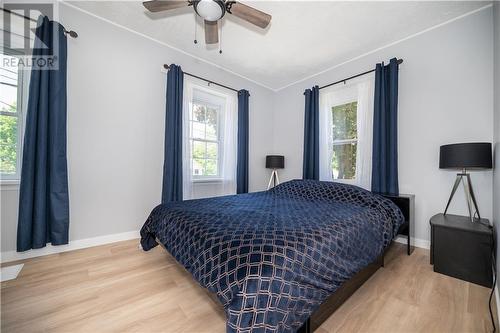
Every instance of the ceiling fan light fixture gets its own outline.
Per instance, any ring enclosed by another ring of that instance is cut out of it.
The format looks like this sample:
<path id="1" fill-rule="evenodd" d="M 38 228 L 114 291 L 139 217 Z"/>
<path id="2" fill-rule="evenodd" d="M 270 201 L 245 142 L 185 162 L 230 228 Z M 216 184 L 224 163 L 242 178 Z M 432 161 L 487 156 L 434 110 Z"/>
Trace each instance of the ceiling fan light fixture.
<path id="1" fill-rule="evenodd" d="M 211 22 L 216 21 L 223 17 L 225 13 L 225 6 L 223 0 L 198 0 L 193 3 L 195 12 L 201 17 L 206 20 Z"/>

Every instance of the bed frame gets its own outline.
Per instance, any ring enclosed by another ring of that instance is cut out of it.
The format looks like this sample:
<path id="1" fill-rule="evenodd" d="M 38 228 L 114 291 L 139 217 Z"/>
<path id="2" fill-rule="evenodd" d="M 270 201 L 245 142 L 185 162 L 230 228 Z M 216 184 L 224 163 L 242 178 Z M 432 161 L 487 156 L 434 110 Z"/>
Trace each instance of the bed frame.
<path id="1" fill-rule="evenodd" d="M 381 267 L 384 265 L 384 260 L 385 250 L 375 261 L 359 272 L 343 284 L 324 302 L 320 306 L 309 318 L 296 333 L 312 333 L 325 321 L 358 289 Z M 402 194 L 398 196 L 393 196 L 383 195 L 394 202 L 402 211 L 406 222 L 400 228 L 398 234 L 405 236 L 407 244 L 407 255 L 411 254 L 414 248 L 413 244 L 414 234 L 414 195 L 406 195 Z"/>

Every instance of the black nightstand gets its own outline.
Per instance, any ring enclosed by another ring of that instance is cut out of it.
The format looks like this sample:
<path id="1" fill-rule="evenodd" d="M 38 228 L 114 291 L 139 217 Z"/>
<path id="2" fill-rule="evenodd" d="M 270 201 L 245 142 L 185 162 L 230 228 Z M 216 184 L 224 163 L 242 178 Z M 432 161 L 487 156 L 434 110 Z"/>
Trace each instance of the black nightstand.
<path id="1" fill-rule="evenodd" d="M 411 194 L 400 194 L 396 196 L 383 194 L 383 196 L 389 199 L 395 203 L 400 209 L 403 214 L 405 221 L 400 227 L 398 231 L 398 235 L 404 235 L 407 239 L 407 255 L 411 255 L 414 250 L 414 240 L 415 236 L 414 234 L 415 230 L 414 226 L 415 222 L 415 195 Z"/>
<path id="2" fill-rule="evenodd" d="M 437 214 L 430 219 L 431 229 L 431 244 L 430 263 L 434 265 L 434 271 L 450 276 L 491 288 L 492 284 L 492 262 L 493 240 L 493 230 L 487 219 L 482 219 L 478 222 L 472 223 L 468 217 L 448 214 L 447 215 Z"/>

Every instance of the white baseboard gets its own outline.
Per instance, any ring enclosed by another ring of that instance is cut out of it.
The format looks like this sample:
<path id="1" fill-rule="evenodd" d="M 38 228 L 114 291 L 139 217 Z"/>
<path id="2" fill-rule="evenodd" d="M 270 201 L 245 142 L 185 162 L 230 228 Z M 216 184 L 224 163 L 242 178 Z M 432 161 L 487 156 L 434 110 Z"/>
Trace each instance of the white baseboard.
<path id="1" fill-rule="evenodd" d="M 416 238 L 412 238 L 413 242 L 413 245 L 416 247 L 426 249 L 430 249 L 430 241 Z M 405 236 L 400 235 L 396 237 L 395 242 L 401 243 L 403 244 L 407 244 L 407 237 Z"/>
<path id="2" fill-rule="evenodd" d="M 0 262 L 3 263 L 19 260 L 27 259 L 42 256 L 64 252 L 102 245 L 126 240 L 135 239 L 140 237 L 139 231 L 131 231 L 129 232 L 119 233 L 77 240 L 71 241 L 66 245 L 53 246 L 49 244 L 45 247 L 40 249 L 30 250 L 25 252 L 7 251 L 1 253 L 1 258 Z"/>
<path id="3" fill-rule="evenodd" d="M 42 256 L 64 252 L 102 245 L 126 240 L 135 239 L 140 237 L 139 231 L 131 231 L 129 232 L 119 233 L 72 241 L 67 245 L 53 246 L 49 244 L 44 248 L 22 252 L 10 251 L 2 252 L 0 262 L 3 263 L 14 261 L 27 259 Z M 430 241 L 415 238 L 413 239 L 415 247 L 430 249 Z M 396 242 L 406 244 L 406 238 L 402 236 L 398 236 L 395 240 Z"/>

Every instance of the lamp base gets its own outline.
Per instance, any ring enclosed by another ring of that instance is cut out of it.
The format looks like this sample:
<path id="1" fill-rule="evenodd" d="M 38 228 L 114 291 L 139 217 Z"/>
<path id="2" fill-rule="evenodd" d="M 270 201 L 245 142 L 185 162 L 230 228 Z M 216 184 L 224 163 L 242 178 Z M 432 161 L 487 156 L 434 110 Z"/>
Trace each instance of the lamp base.
<path id="1" fill-rule="evenodd" d="M 270 188 L 274 187 L 280 183 L 278 175 L 277 169 L 273 169 L 268 185 L 267 190 L 272 189 Z"/>
<path id="2" fill-rule="evenodd" d="M 481 219 L 479 211 L 473 189 L 470 176 L 464 168 L 463 173 L 458 173 L 453 187 L 447 204 L 444 213 L 446 216 L 447 211 L 457 189 L 461 182 L 463 183 L 465 192 L 469 215 L 471 222 L 475 221 L 474 217 L 476 212 L 478 220 Z M 472 208 L 476 211 L 473 214 Z"/>

